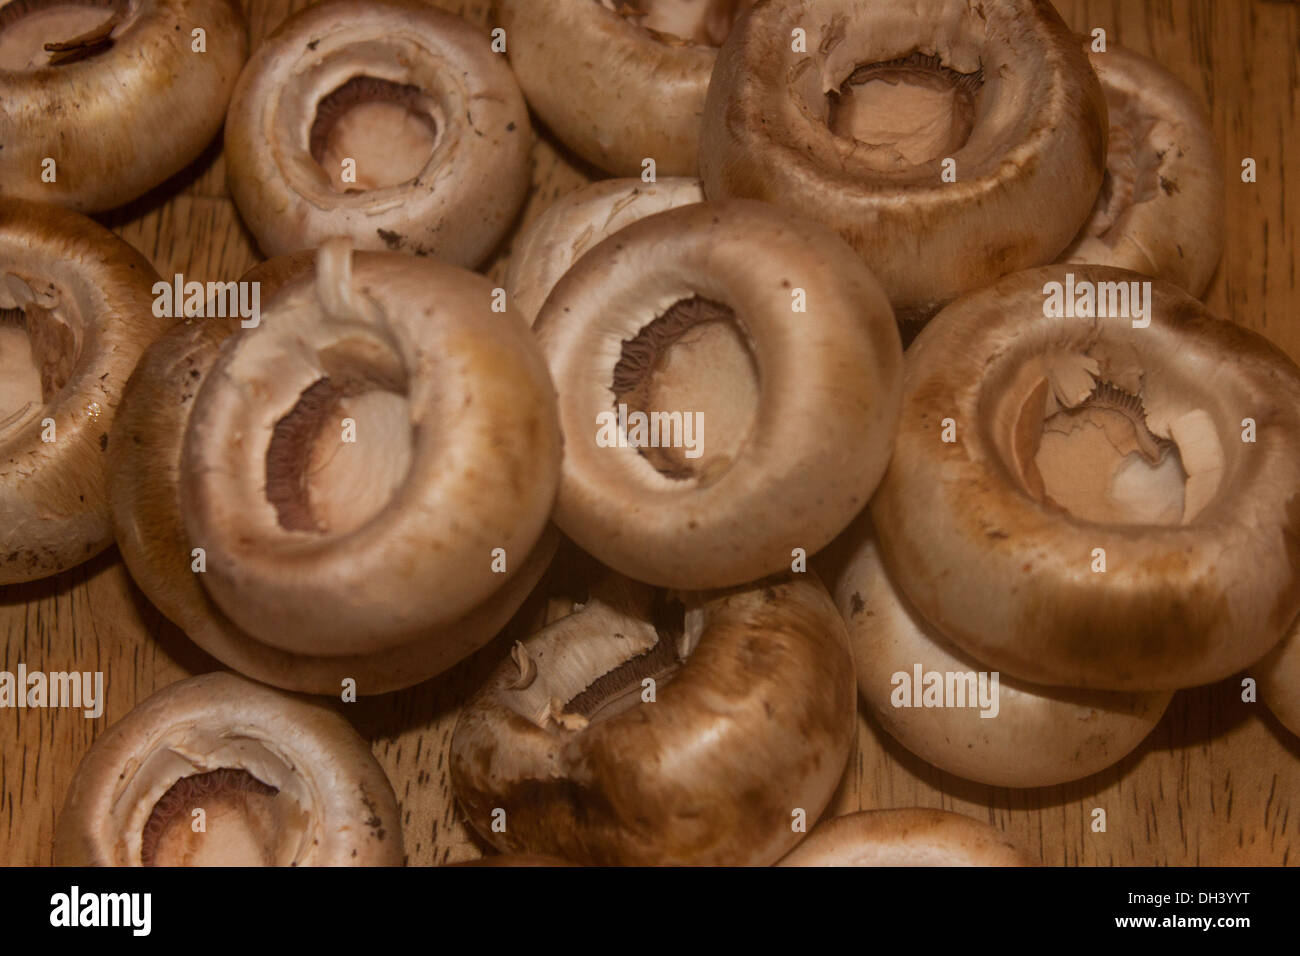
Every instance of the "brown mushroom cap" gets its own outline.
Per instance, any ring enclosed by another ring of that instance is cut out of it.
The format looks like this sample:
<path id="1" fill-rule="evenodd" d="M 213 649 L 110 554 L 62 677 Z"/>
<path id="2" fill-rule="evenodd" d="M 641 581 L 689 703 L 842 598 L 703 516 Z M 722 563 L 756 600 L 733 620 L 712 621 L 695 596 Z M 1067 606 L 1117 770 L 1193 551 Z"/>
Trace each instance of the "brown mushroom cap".
<path id="1" fill-rule="evenodd" d="M 773 206 L 745 201 L 693 204 L 648 217 L 625 228 L 582 257 L 554 288 L 535 327 L 558 390 L 566 450 L 555 520 L 582 548 L 620 572 L 655 585 L 696 589 L 737 585 L 791 567 L 793 548 L 811 554 L 830 541 L 867 502 L 887 462 L 895 421 L 902 351 L 891 310 L 880 286 L 849 247 L 829 230 Z M 634 430 L 625 443 L 609 421 L 621 408 L 660 417 L 659 432 L 685 446 L 687 423 L 704 430 L 690 437 L 696 449 L 631 447 L 632 439 L 652 441 Z M 798 293 L 806 296 L 806 313 L 793 310 Z M 681 428 L 665 424 L 673 413 L 681 413 Z"/>
<path id="2" fill-rule="evenodd" d="M 153 316 L 153 283 L 159 279 L 147 260 L 126 243 L 92 221 L 63 208 L 19 200 L 0 200 L 0 585 L 36 579 L 76 566 L 106 548 L 112 541 L 103 459 L 120 394 L 140 354 L 170 322 Z"/>
<path id="3" fill-rule="evenodd" d="M 308 7 L 286 21 L 255 51 L 239 80 L 227 119 L 225 148 L 230 189 L 242 215 L 265 253 L 274 256 L 320 245 L 330 236 L 349 235 L 359 249 L 392 250 L 434 256 L 457 265 L 474 266 L 489 254 L 513 221 L 528 189 L 532 135 L 525 103 L 505 59 L 491 51 L 489 36 L 459 18 L 415 0 L 333 0 Z M 341 179 L 345 158 L 356 161 L 356 183 Z"/>
<path id="4" fill-rule="evenodd" d="M 361 866 L 402 864 L 403 846 L 399 809 L 392 787 L 367 744 L 343 718 L 324 705 L 272 689 L 233 674 L 211 673 L 178 682 L 152 695 L 98 738 L 79 766 L 56 827 L 55 859 L 58 866 L 231 865 Z M 192 810 L 204 809 L 206 832 L 194 832 Z"/>
<path id="5" fill-rule="evenodd" d="M 1031 866 L 1036 864 L 1004 835 L 988 825 L 949 811 L 920 808 L 864 811 L 835 818 L 819 824 L 807 838 L 777 865 L 783 866 L 892 867 L 977 866 Z"/>
<path id="6" fill-rule="evenodd" d="M 681 629 L 658 629 L 633 601 L 594 596 L 582 609 L 526 639 L 461 712 L 450 747 L 453 790 L 475 829 L 501 851 L 551 854 L 590 864 L 765 864 L 782 856 L 797 840 L 792 814 L 799 809 L 815 820 L 828 804 L 854 742 L 856 723 L 851 660 L 842 623 L 821 583 L 813 575 L 797 575 L 727 592 L 682 595 L 687 607 Z M 658 682 L 654 702 L 644 698 L 647 677 Z M 492 825 L 504 810 L 504 831 Z"/>
<path id="7" fill-rule="evenodd" d="M 0 195 L 56 203 L 84 212 L 107 210 L 136 198 L 190 164 L 220 131 L 235 81 L 248 53 L 244 21 L 235 0 L 110 0 L 104 1 L 16 0 L 0 9 Z M 205 52 L 194 52 L 191 31 L 206 30 Z M 55 181 L 44 182 L 41 175 L 46 157 L 55 160 Z M 78 40 L 60 52 L 46 53 L 45 44 Z"/>
<path id="8" fill-rule="evenodd" d="M 1260 698 L 1278 720 L 1292 733 L 1300 737 L 1300 639 L 1296 636 L 1300 631 L 1300 627 L 1294 626 L 1289 634 L 1258 666 Z"/>
<path id="9" fill-rule="evenodd" d="M 705 200 L 699 180 L 681 177 L 670 177 L 648 184 L 636 178 L 600 181 L 581 188 L 552 204 L 513 244 L 505 285 L 511 305 L 533 324 L 546 298 L 559 280 L 585 252 L 624 227 L 655 213 Z"/>
<path id="10" fill-rule="evenodd" d="M 1159 280 L 1150 281 L 1149 327 L 1133 327 L 1135 319 L 1046 317 L 1049 284 L 1069 281 L 1104 296 L 1113 315 L 1119 284 L 1144 280 L 1133 272 L 1083 265 L 1046 267 L 1017 274 L 947 307 L 921 334 L 908 352 L 901 422 L 891 464 L 871 506 L 883 556 L 895 582 L 920 613 L 962 649 L 995 668 L 1037 683 L 1119 690 L 1171 689 L 1216 681 L 1254 662 L 1279 641 L 1300 609 L 1300 525 L 1294 497 L 1300 482 L 1300 370 L 1264 337 L 1213 317 L 1189 295 Z M 943 441 L 946 420 L 955 428 L 955 441 Z"/>
<path id="11" fill-rule="evenodd" d="M 1027 0 L 974 4 L 961 0 L 926 0 L 905 6 L 889 0 L 795 0 L 760 5 L 736 26 L 720 52 L 705 106 L 699 167 L 708 198 L 750 197 L 788 206 L 841 232 L 877 274 L 900 315 L 928 314 L 934 307 L 1009 272 L 1053 260 L 1068 245 L 1096 200 L 1106 163 L 1106 107 L 1098 82 L 1073 36 L 1049 3 Z M 955 160 L 955 182 L 943 182 L 943 159 Z M 806 33 L 805 53 L 792 38 L 798 29 Z"/>
<path id="12" fill-rule="evenodd" d="M 985 665 L 956 648 L 907 604 L 883 568 L 867 514 L 837 542 L 833 568 L 823 568 L 838 608 L 847 625 L 861 698 L 882 726 L 907 749 L 943 771 L 986 784 L 1009 787 L 1044 787 L 1081 779 L 1113 765 L 1138 746 L 1159 721 L 1172 698 L 1172 690 L 1138 694 L 1048 688 L 999 674 L 995 685 Z M 944 706 L 916 705 L 931 673 L 953 686 L 955 699 L 933 701 Z M 977 693 L 981 671 L 989 694 L 982 700 Z M 962 682 L 967 674 L 977 683 Z"/>
<path id="13" fill-rule="evenodd" d="M 1225 232 L 1225 200 L 1222 161 L 1206 112 L 1195 95 L 1171 73 L 1149 58 L 1111 43 L 1106 52 L 1089 54 L 1107 100 L 1110 128 L 1106 176 L 1092 214 L 1060 260 L 1126 268 L 1169 281 L 1198 297 L 1210 282 L 1222 252 Z"/>
<path id="14" fill-rule="evenodd" d="M 754 0 L 631 0 L 496 0 L 493 14 L 506 33 L 508 56 L 529 103 L 546 125 L 571 149 L 590 162 L 617 176 L 640 175 L 644 158 L 654 158 L 659 175 L 694 176 L 698 162 L 700 117 L 719 45 L 736 19 Z"/>
<path id="15" fill-rule="evenodd" d="M 443 671 L 482 646 L 504 626 L 539 579 L 554 553 L 557 536 L 548 529 L 526 554 L 507 551 L 507 570 L 494 593 L 456 620 L 424 630 L 409 641 L 385 650 L 337 655 L 292 652 L 258 639 L 232 622 L 204 587 L 210 578 L 191 571 L 193 541 L 183 525 L 180 483 L 182 448 L 196 394 L 210 374 L 222 343 L 238 330 L 238 320 L 210 319 L 176 326 L 148 350 L 125 391 L 109 453 L 110 488 L 117 542 L 132 576 L 152 602 L 200 646 L 232 668 L 278 687 L 324 694 L 338 694 L 343 679 L 353 678 L 360 694 L 382 693 L 416 684 Z M 301 254 L 263 264 L 244 277 L 245 282 L 260 282 L 270 321 L 279 288 L 313 272 L 311 255 Z M 418 269 L 420 260 L 402 259 Z"/>

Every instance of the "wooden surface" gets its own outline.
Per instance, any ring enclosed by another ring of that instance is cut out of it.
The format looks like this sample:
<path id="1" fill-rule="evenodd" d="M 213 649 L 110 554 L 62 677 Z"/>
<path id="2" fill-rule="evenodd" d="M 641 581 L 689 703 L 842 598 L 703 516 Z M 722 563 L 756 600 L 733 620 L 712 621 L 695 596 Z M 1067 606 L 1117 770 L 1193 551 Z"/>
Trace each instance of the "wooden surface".
<path id="1" fill-rule="evenodd" d="M 1223 864 L 1300 862 L 1300 740 L 1288 734 L 1259 705 L 1240 702 L 1238 678 L 1178 694 L 1163 720 L 1138 751 L 1103 774 L 1066 786 L 1018 792 L 974 784 L 941 773 L 905 752 L 869 720 L 861 720 L 860 743 L 832 811 L 916 805 L 952 809 L 992 823 L 1048 864 Z M 1229 216 L 1226 255 L 1207 297 L 1213 312 L 1264 332 L 1300 361 L 1297 280 L 1300 179 L 1285 185 L 1286 158 L 1300 159 L 1300 8 L 1261 0 L 1059 0 L 1060 11 L 1077 31 L 1106 27 L 1109 38 L 1155 56 L 1208 102 L 1225 159 Z M 0 590 L 1 670 L 103 670 L 107 697 L 103 718 L 89 721 L 73 710 L 0 710 L 0 861 L 11 864 L 49 864 L 54 823 L 77 763 L 96 736 L 149 694 L 173 681 L 219 667 L 158 614 L 132 584 L 114 551 L 57 578 Z M 408 862 L 427 865 L 474 858 L 481 852 L 459 817 L 448 786 L 447 751 L 457 707 L 509 645 L 501 639 L 447 675 L 408 691 L 347 705 L 344 712 L 371 742 L 401 801 Z M 201 281 L 236 278 L 259 257 L 226 192 L 218 144 L 189 170 L 104 221 L 149 257 L 164 277 L 178 271 Z M 534 187 L 523 222 L 587 180 L 591 171 L 543 138 L 535 149 Z M 250 20 L 254 43 L 303 2 L 255 0 Z M 438 0 L 437 5 L 486 24 L 489 3 Z M 1257 159 L 1258 183 L 1240 183 L 1240 160 Z M 1093 808 L 1106 810 L 1107 832 L 1091 832 Z M 505 255 L 497 255 L 487 271 L 500 279 Z"/>

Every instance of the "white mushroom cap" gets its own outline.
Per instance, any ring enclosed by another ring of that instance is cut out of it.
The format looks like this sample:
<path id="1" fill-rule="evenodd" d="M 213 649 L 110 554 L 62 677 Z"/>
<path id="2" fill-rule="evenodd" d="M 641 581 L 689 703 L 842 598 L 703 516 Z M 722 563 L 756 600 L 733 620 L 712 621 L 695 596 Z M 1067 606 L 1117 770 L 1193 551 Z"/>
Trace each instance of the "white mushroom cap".
<path id="1" fill-rule="evenodd" d="M 358 249 L 398 251 L 433 256 L 458 265 L 475 266 L 487 256 L 509 228 L 525 198 L 529 182 L 531 134 L 525 101 L 504 58 L 492 52 L 490 36 L 459 18 L 417 0 L 330 0 L 305 8 L 280 26 L 254 53 L 239 80 L 226 122 L 225 150 L 230 188 L 241 214 L 263 250 L 272 257 L 318 246 L 332 236 L 349 235 Z M 353 145 L 367 156 L 326 156 L 325 123 L 348 123 L 352 109 L 367 102 L 393 102 L 413 125 L 409 143 L 369 140 L 364 125 L 352 132 Z M 389 176 L 388 165 L 410 159 L 409 150 L 428 141 L 425 126 L 432 126 L 432 146 L 426 159 Z M 356 186 L 332 179 L 347 158 L 356 161 Z"/>
<path id="2" fill-rule="evenodd" d="M 237 76 L 248 52 L 245 24 L 235 0 L 117 0 L 95 5 L 40 3 L 16 0 L 0 9 L 0 195 L 61 204 L 85 213 L 120 207 L 189 165 L 219 133 Z M 100 35 L 98 28 L 84 32 L 89 18 L 111 28 L 111 43 L 86 45 L 84 55 L 67 53 L 28 59 L 28 48 Z M 4 43 L 19 30 L 34 7 L 40 13 L 63 10 L 63 22 L 47 16 L 18 42 Z M 206 33 L 204 51 L 194 52 L 192 31 L 201 27 Z M 55 160 L 55 179 L 48 183 L 41 178 L 45 158 Z M 48 28 L 59 35 L 41 35 Z"/>
<path id="3" fill-rule="evenodd" d="M 900 429 L 889 469 L 870 505 L 883 556 L 895 582 L 920 613 L 963 650 L 1003 672 L 1037 683 L 1116 690 L 1172 689 L 1213 682 L 1255 662 L 1284 636 L 1300 608 L 1300 526 L 1294 496 L 1300 484 L 1300 369 L 1259 334 L 1213 317 L 1200 303 L 1171 285 L 1120 270 L 1078 265 L 1046 267 L 1015 274 L 946 308 L 908 349 Z M 1131 317 L 1086 318 L 1045 316 L 1048 283 L 1065 283 L 1068 273 L 1078 289 L 1098 289 L 1109 301 L 1120 283 L 1150 281 L 1149 326 L 1135 328 Z M 1089 474 L 1098 461 L 1123 463 L 1105 475 Z M 955 429 L 953 442 L 943 440 L 946 420 Z"/>
<path id="4" fill-rule="evenodd" d="M 59 817 L 55 839 L 55 859 L 59 866 L 137 866 L 152 862 L 313 866 L 400 865 L 404 856 L 398 805 L 392 787 L 364 740 L 339 715 L 325 705 L 280 692 L 230 673 L 211 673 L 175 683 L 148 698 L 100 736 L 82 760 Z M 154 812 L 183 779 L 221 771 L 242 771 L 256 782 L 252 787 L 270 806 L 234 807 L 250 818 L 246 825 L 212 826 L 220 791 L 194 794 L 182 808 L 184 836 L 172 836 L 169 848 Z M 205 836 L 192 836 L 190 803 L 207 808 L 210 833 Z"/>
<path id="5" fill-rule="evenodd" d="M 862 517 L 831 550 L 841 550 L 827 574 L 837 606 L 848 627 L 860 696 L 880 724 L 907 749 L 948 773 L 999 787 L 1045 787 L 1087 777 L 1118 762 L 1138 745 L 1158 723 L 1172 697 L 1172 690 L 1139 694 L 1043 687 L 994 672 L 950 643 L 909 606 L 889 578 L 880 558 L 867 515 Z M 938 698 L 933 706 L 920 706 L 931 673 L 954 689 L 954 699 Z"/>
<path id="6" fill-rule="evenodd" d="M 887 867 L 986 866 L 1031 866 L 1035 863 L 999 832 L 988 825 L 949 811 L 918 808 L 864 811 L 835 818 L 819 824 L 806 839 L 778 864 L 784 866 Z"/>
<path id="7" fill-rule="evenodd" d="M 577 190 L 552 204 L 513 244 L 505 284 L 511 305 L 533 324 L 546 298 L 559 280 L 583 254 L 617 231 L 650 215 L 680 206 L 704 201 L 703 188 L 697 179 L 668 177 L 651 184 L 635 178 L 598 181 Z"/>
<path id="8" fill-rule="evenodd" d="M 1193 92 L 1154 60 L 1111 43 L 1106 51 L 1089 54 L 1107 101 L 1110 126 L 1106 177 L 1094 210 L 1060 261 L 1090 263 L 1130 269 L 1168 281 L 1199 297 L 1209 283 L 1221 256 L 1225 232 L 1225 196 L 1221 157 L 1206 112 Z"/>

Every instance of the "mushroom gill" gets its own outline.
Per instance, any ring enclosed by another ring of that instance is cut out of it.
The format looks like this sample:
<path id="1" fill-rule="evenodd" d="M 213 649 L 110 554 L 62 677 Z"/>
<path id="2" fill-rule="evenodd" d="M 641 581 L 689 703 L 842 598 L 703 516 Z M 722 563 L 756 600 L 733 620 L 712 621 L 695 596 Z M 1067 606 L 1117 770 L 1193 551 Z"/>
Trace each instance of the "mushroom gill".
<path id="1" fill-rule="evenodd" d="M 852 139 L 867 147 L 860 155 L 870 164 L 884 170 L 926 164 L 950 155 L 965 146 L 975 125 L 977 98 L 983 83 L 983 68 L 964 74 L 946 66 L 938 56 L 915 52 L 906 56 L 857 66 L 837 89 L 829 91 L 827 125 L 835 134 Z"/>
<path id="2" fill-rule="evenodd" d="M 356 192 L 398 185 L 413 180 L 426 166 L 436 145 L 438 125 L 432 100 L 417 86 L 363 75 L 353 77 L 320 100 L 308 135 L 308 150 L 337 192 Z M 355 182 L 343 179 L 345 160 L 355 161 Z"/>
<path id="3" fill-rule="evenodd" d="M 278 822 L 277 788 L 264 783 L 243 769 L 223 768 L 184 777 L 176 781 L 155 804 L 142 832 L 141 861 L 144 866 L 247 865 L 269 866 L 276 863 L 275 837 L 281 828 Z"/>
<path id="4" fill-rule="evenodd" d="M 629 339 L 623 340 L 620 357 L 613 370 L 611 385 L 615 411 L 625 404 L 629 415 L 640 411 L 652 423 L 662 423 L 658 431 L 652 426 L 650 436 L 675 435 L 683 437 L 680 443 L 637 448 L 640 454 L 664 476 L 680 480 L 696 478 L 704 482 L 722 473 L 736 457 L 753 427 L 760 395 L 758 371 L 746 334 L 730 306 L 698 296 L 680 300 Z M 708 441 L 704 441 L 703 428 L 693 431 L 695 423 L 708 428 Z M 695 448 L 684 441 L 690 436 Z"/>

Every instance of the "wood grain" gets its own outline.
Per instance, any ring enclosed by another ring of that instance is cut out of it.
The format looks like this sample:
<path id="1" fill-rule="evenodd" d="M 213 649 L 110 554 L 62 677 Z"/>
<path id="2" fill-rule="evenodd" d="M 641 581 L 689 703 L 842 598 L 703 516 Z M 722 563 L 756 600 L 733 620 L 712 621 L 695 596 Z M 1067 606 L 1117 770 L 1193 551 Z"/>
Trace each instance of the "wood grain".
<path id="1" fill-rule="evenodd" d="M 905 752 L 868 718 L 860 718 L 860 744 L 834 802 L 833 812 L 914 805 L 952 809 L 990 822 L 1048 864 L 1256 864 L 1300 861 L 1300 744 L 1258 705 L 1240 701 L 1240 677 L 1178 694 L 1165 717 L 1139 750 L 1108 771 L 1072 785 L 1023 791 L 981 786 L 946 775 Z M 1224 159 L 1229 215 L 1226 254 L 1206 298 L 1213 312 L 1262 332 L 1300 361 L 1297 272 L 1300 182 L 1287 191 L 1285 158 L 1300 156 L 1300 12 L 1295 5 L 1255 0 L 1060 0 L 1057 7 L 1077 31 L 1105 28 L 1110 39 L 1154 56 L 1196 90 L 1210 107 Z M 89 720 L 72 710 L 0 710 L 0 861 L 10 864 L 49 864 L 55 819 L 80 757 L 100 732 L 150 693 L 176 680 L 219 667 L 154 610 L 131 582 L 114 551 L 54 579 L 0 589 L 0 669 L 103 670 L 107 702 L 102 719 Z M 475 858 L 482 851 L 460 818 L 448 787 L 447 750 L 457 708 L 510 646 L 507 634 L 448 674 L 414 689 L 349 705 L 343 711 L 371 742 L 401 801 L 408 862 L 428 865 Z M 228 198 L 218 142 L 192 167 L 137 202 L 101 219 L 150 258 L 163 276 L 178 272 L 203 281 L 236 278 L 261 257 Z M 594 172 L 542 135 L 535 149 L 533 185 L 521 222 L 528 223 L 557 198 L 589 181 Z M 303 2 L 253 0 L 248 16 L 255 43 Z M 437 0 L 435 4 L 486 25 L 489 3 Z M 1258 182 L 1241 183 L 1239 165 L 1245 156 L 1258 161 Z M 499 280 L 509 253 L 507 243 L 485 270 Z M 1092 832 L 1093 809 L 1106 810 L 1107 832 Z"/>

